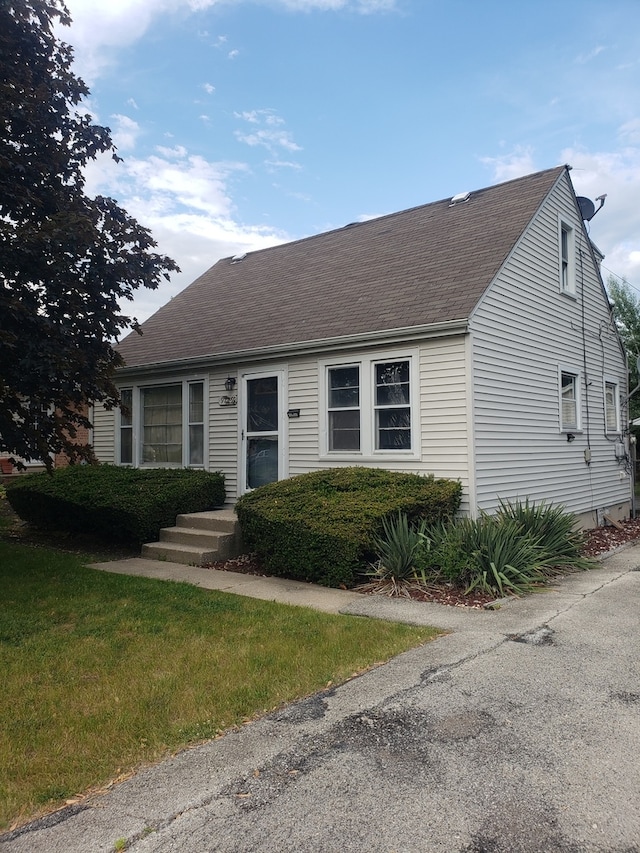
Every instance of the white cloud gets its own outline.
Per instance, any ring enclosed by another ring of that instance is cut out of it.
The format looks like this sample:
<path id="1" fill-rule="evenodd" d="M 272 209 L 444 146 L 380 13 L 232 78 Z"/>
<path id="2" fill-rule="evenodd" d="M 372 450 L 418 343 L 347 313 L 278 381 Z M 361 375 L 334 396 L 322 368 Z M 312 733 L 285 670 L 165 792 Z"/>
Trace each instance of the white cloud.
<path id="1" fill-rule="evenodd" d="M 288 236 L 264 226 L 246 226 L 234 220 L 234 208 L 229 191 L 229 183 L 233 176 L 246 170 L 245 164 L 236 162 L 210 162 L 200 155 L 191 155 L 184 146 L 166 147 L 158 146 L 153 155 L 145 159 L 129 156 L 117 165 L 107 156 L 100 157 L 86 167 L 86 190 L 89 195 L 101 194 L 115 197 L 121 205 L 144 226 L 150 229 L 158 245 L 158 251 L 173 258 L 181 268 L 181 273 L 173 276 L 171 282 L 163 285 L 156 291 L 142 291 L 137 294 L 134 305 L 125 304 L 123 310 L 142 321 L 222 257 L 267 247 L 285 241 Z"/>
<path id="2" fill-rule="evenodd" d="M 500 182 L 521 176 L 562 163 L 572 166 L 570 175 L 577 195 L 594 199 L 606 193 L 605 204 L 587 225 L 591 238 L 605 255 L 603 274 L 604 281 L 611 274 L 626 278 L 632 286 L 640 292 L 640 176 L 640 119 L 632 119 L 618 128 L 618 138 L 622 144 L 620 148 L 609 151 L 589 151 L 585 149 L 569 147 L 562 150 L 556 163 L 538 163 L 531 147 L 518 147 L 508 154 L 482 158 L 482 162 L 492 169 L 494 181 Z"/>
<path id="3" fill-rule="evenodd" d="M 512 152 L 496 157 L 481 157 L 480 160 L 484 165 L 488 166 L 492 169 L 495 182 L 502 182 L 526 175 L 536 170 L 533 159 L 533 154 L 532 149 L 528 147 L 517 146 Z"/>
<path id="4" fill-rule="evenodd" d="M 252 147 L 262 146 L 275 156 L 277 149 L 284 149 L 290 152 L 302 151 L 302 149 L 292 138 L 291 133 L 283 128 L 284 120 L 272 110 L 259 110 L 247 111 L 240 113 L 235 113 L 235 117 L 242 119 L 257 128 L 262 125 L 259 129 L 252 129 L 250 133 L 239 130 L 235 132 L 236 139 Z M 276 161 L 270 161 L 272 165 Z"/>
<path id="5" fill-rule="evenodd" d="M 585 150 L 569 148 L 562 152 L 563 160 L 572 165 L 571 178 L 577 193 L 593 200 L 603 194 L 607 195 L 604 206 L 588 225 L 592 239 L 605 254 L 604 267 L 604 279 L 610 273 L 626 278 L 636 289 L 640 290 L 640 204 L 640 147 L 629 146 L 615 151 L 589 152 Z"/>
<path id="6" fill-rule="evenodd" d="M 62 39 L 74 45 L 76 61 L 75 70 L 89 85 L 115 63 L 118 50 L 134 43 L 143 36 L 156 18 L 178 12 L 197 12 L 220 5 L 246 5 L 250 0 L 110 0 L 104 3 L 93 0 L 65 0 L 73 21 L 71 28 L 61 27 L 59 33 Z M 365 14 L 389 11 L 396 8 L 398 0 L 268 0 L 272 5 L 292 12 L 333 11 L 348 9 Z M 226 36 L 217 36 L 216 47 L 222 47 L 227 40 Z M 227 54 L 230 59 L 235 59 L 239 52 L 234 49 Z"/>
<path id="7" fill-rule="evenodd" d="M 215 92 L 215 88 L 212 84 L 208 83 L 204 83 L 203 86 L 204 90 L 209 94 L 213 94 Z"/>
<path id="8" fill-rule="evenodd" d="M 576 59 L 577 64 L 586 64 L 595 58 L 606 49 L 603 45 L 598 45 L 592 50 L 587 54 L 580 54 Z"/>
<path id="9" fill-rule="evenodd" d="M 116 114 L 110 117 L 115 120 L 115 125 L 111 121 L 112 138 L 115 145 L 120 153 L 133 150 L 140 133 L 140 128 L 137 122 L 124 115 Z"/>

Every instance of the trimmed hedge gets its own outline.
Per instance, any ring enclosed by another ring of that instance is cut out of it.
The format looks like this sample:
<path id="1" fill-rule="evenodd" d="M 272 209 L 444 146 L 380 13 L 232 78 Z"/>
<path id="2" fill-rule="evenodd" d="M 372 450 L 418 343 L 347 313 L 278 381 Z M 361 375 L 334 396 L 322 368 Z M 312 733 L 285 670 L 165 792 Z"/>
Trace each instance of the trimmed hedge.
<path id="1" fill-rule="evenodd" d="M 204 511 L 223 505 L 225 498 L 224 476 L 220 472 L 212 473 L 187 469 L 154 469 L 144 470 L 106 465 L 74 465 L 48 473 L 37 473 L 21 476 L 7 486 L 7 499 L 17 514 L 34 527 L 89 534 L 102 538 L 137 544 L 157 540 L 160 528 L 174 525 L 179 513 Z"/>
<path id="2" fill-rule="evenodd" d="M 355 585 L 358 573 L 373 556 L 373 541 L 382 532 L 383 520 L 403 511 L 410 520 L 426 519 L 429 525 L 452 517 L 460 506 L 461 486 L 457 481 L 364 467 L 345 467 L 321 470 L 266 485 L 241 497 L 235 505 L 245 545 L 257 553 L 271 574 L 335 587 Z"/>

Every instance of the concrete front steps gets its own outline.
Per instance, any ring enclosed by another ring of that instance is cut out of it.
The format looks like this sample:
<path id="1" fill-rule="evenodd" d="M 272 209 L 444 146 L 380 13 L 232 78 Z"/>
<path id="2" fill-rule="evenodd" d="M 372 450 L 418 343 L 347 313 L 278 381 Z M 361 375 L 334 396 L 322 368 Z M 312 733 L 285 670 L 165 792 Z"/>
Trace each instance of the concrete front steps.
<path id="1" fill-rule="evenodd" d="M 189 565 L 202 565 L 238 556 L 241 552 L 241 540 L 239 523 L 234 511 L 222 509 L 204 512 L 178 515 L 175 527 L 160 529 L 160 541 L 142 545 L 142 557 L 150 559 L 162 560 Z"/>

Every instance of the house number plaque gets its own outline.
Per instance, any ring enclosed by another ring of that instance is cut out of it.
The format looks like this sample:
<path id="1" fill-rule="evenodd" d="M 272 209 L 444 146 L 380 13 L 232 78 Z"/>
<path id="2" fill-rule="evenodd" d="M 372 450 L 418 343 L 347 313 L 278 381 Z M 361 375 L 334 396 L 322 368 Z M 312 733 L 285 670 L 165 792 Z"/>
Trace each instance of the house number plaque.
<path id="1" fill-rule="evenodd" d="M 220 399 L 220 406 L 237 406 L 237 395 L 223 395 Z"/>

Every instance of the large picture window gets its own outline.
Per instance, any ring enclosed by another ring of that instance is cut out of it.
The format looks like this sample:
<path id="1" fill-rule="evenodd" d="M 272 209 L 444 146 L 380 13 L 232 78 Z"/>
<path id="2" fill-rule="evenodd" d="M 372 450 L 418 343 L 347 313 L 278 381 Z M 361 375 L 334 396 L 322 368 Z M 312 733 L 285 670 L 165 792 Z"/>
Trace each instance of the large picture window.
<path id="1" fill-rule="evenodd" d="M 402 453 L 416 454 L 415 426 L 413 422 L 417 414 L 414 409 L 413 370 L 415 354 L 380 358 L 364 357 L 356 363 L 324 364 L 326 419 L 326 439 L 323 452 L 332 455 L 354 456 L 359 458 Z"/>
<path id="2" fill-rule="evenodd" d="M 182 385 L 172 385 L 146 388 L 141 389 L 142 435 L 142 463 L 161 464 L 172 463 L 179 466 L 182 462 Z"/>
<path id="3" fill-rule="evenodd" d="M 205 401 L 203 381 L 177 381 L 167 384 L 128 388 L 120 391 L 122 404 L 119 419 L 119 449 L 118 460 L 120 464 L 156 467 L 203 467 L 205 457 Z"/>

